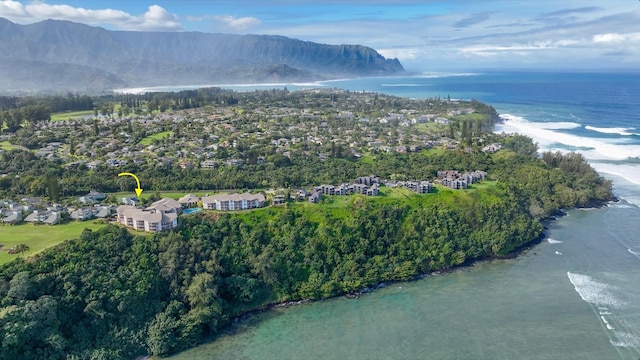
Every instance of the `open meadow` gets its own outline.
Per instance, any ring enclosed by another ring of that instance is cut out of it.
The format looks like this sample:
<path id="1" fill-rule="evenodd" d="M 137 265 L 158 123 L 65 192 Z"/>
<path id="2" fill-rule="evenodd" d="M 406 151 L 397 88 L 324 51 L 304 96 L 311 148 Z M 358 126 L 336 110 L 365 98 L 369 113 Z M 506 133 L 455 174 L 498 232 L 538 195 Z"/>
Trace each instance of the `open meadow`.
<path id="1" fill-rule="evenodd" d="M 63 112 L 55 113 L 51 114 L 51 121 L 58 121 L 75 119 L 94 115 L 94 111 L 92 110 L 84 110 L 82 111 L 75 111 Z"/>
<path id="2" fill-rule="evenodd" d="M 17 225 L 0 225 L 0 233 L 3 233 L 0 237 L 0 243 L 2 246 L 0 249 L 0 265 L 4 264 L 20 256 L 30 256 L 50 247 L 54 246 L 66 240 L 77 238 L 81 235 L 82 231 L 86 228 L 93 230 L 99 229 L 107 225 L 95 223 L 91 221 L 78 222 L 74 221 L 68 223 L 55 225 L 51 226 L 47 225 L 34 225 L 26 223 Z M 25 244 L 29 247 L 29 251 L 22 255 L 10 254 L 6 251 L 10 248 L 19 244 Z"/>

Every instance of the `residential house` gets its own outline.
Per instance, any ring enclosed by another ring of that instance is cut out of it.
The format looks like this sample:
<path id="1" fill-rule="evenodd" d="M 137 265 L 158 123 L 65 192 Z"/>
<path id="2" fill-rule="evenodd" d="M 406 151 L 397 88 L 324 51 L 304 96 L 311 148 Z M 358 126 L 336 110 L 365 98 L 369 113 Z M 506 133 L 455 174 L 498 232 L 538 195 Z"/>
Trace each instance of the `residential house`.
<path id="1" fill-rule="evenodd" d="M 94 208 L 84 207 L 72 211 L 70 214 L 70 218 L 75 220 L 82 221 L 88 220 L 92 218 L 93 218 L 94 214 L 93 209 Z"/>
<path id="2" fill-rule="evenodd" d="M 202 202 L 203 208 L 208 209 L 212 209 L 224 211 L 235 210 L 242 210 L 263 207 L 265 202 L 265 199 L 264 195 L 260 193 L 256 194 L 245 193 L 241 194 L 234 193 L 232 194 L 222 194 L 203 197 Z"/>
<path id="3" fill-rule="evenodd" d="M 52 225 L 59 223 L 61 221 L 61 217 L 60 212 L 55 211 L 41 210 L 35 210 L 24 219 L 25 222 L 38 223 L 42 223 Z"/>
<path id="4" fill-rule="evenodd" d="M 206 169 L 215 169 L 217 166 L 217 162 L 213 160 L 205 160 L 200 163 L 201 168 Z"/>
<path id="5" fill-rule="evenodd" d="M 87 204 L 100 201 L 105 199 L 106 198 L 106 194 L 92 190 L 89 193 L 78 198 L 78 201 L 84 204 Z"/>
<path id="6" fill-rule="evenodd" d="M 296 198 L 304 201 L 310 194 L 305 190 L 303 189 L 299 189 L 301 190 L 298 190 L 295 196 Z"/>
<path id="7" fill-rule="evenodd" d="M 103 161 L 99 160 L 96 160 L 86 163 L 86 167 L 91 170 L 95 169 L 103 163 Z"/>
<path id="8" fill-rule="evenodd" d="M 128 197 L 123 197 L 119 199 L 119 203 L 125 205 L 132 205 L 134 206 L 139 204 L 140 202 L 140 200 L 135 196 L 126 196 Z"/>
<path id="9" fill-rule="evenodd" d="M 197 206 L 198 202 L 200 201 L 200 197 L 196 196 L 192 194 L 188 194 L 178 199 L 178 201 L 181 205 L 182 207 L 187 208 L 191 208 Z"/>
<path id="10" fill-rule="evenodd" d="M 273 197 L 272 204 L 274 205 L 278 205 L 285 204 L 286 200 L 284 195 L 277 195 Z"/>
<path id="11" fill-rule="evenodd" d="M 308 198 L 308 201 L 311 203 L 318 203 L 322 198 L 322 192 L 318 191 L 314 191 Z"/>
<path id="12" fill-rule="evenodd" d="M 100 218 L 106 218 L 111 216 L 113 212 L 114 207 L 110 206 L 94 206 L 93 212 L 95 217 Z"/>
<path id="13" fill-rule="evenodd" d="M 10 224 L 15 224 L 21 221 L 22 221 L 22 213 L 23 212 L 14 210 L 5 209 L 0 211 L 0 221 L 1 223 Z"/>
<path id="14" fill-rule="evenodd" d="M 490 153 L 494 153 L 500 150 L 502 146 L 500 143 L 492 143 L 482 148 L 482 151 L 485 152 Z"/>
<path id="15" fill-rule="evenodd" d="M 182 204 L 178 201 L 174 199 L 170 198 L 163 198 L 153 203 L 145 209 L 149 210 L 153 209 L 159 211 L 163 213 L 174 213 L 178 214 L 182 213 Z"/>

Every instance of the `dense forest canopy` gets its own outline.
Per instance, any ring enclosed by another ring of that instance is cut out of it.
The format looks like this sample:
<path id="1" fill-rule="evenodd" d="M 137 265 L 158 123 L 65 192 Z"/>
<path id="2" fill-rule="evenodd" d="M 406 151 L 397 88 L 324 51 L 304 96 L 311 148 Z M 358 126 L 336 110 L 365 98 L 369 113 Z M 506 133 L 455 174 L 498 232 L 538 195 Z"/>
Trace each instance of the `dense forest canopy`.
<path id="1" fill-rule="evenodd" d="M 0 268 L 0 311 L 1 327 L 0 351 L 6 359 L 30 358 L 47 359 L 129 359 L 133 356 L 147 353 L 163 355 L 189 347 L 216 333 L 236 316 L 269 303 L 301 299 L 318 299 L 356 291 L 386 281 L 411 279 L 418 275 L 463 264 L 474 259 L 504 255 L 540 236 L 543 229 L 534 216 L 562 207 L 596 204 L 611 197 L 608 185 L 577 155 L 546 154 L 542 159 L 509 151 L 500 156 L 482 158 L 457 155 L 462 164 L 488 169 L 498 181 L 496 185 L 465 192 L 442 189 L 438 194 L 416 195 L 403 199 L 353 197 L 345 208 L 297 204 L 236 214 L 200 213 L 184 217 L 178 231 L 150 236 L 134 236 L 124 229 L 112 225 L 97 232 L 87 231 L 78 239 L 64 243 L 30 260 L 19 259 Z M 408 170 L 423 165 L 417 156 L 388 160 Z"/>
<path id="2" fill-rule="evenodd" d="M 544 153 L 538 158 L 536 145 L 526 136 L 493 134 L 487 130 L 496 112 L 489 106 L 476 102 L 473 109 L 481 114 L 459 118 L 447 130 L 461 145 L 453 149 L 429 149 L 412 152 L 373 152 L 364 158 L 350 155 L 334 144 L 317 145 L 329 155 L 324 161 L 301 155 L 312 150 L 306 147 L 288 157 L 268 151 L 263 162 L 249 161 L 252 147 L 239 141 L 235 151 L 248 159 L 244 166 L 221 166 L 212 171 L 131 164 L 117 170 L 134 172 L 144 179 L 149 190 L 238 189 L 261 189 L 272 187 L 289 189 L 326 183 L 333 184 L 372 174 L 393 179 L 432 179 L 439 170 L 486 171 L 492 183 L 462 191 L 438 187 L 436 193 L 393 197 L 384 195 L 373 198 L 356 195 L 348 196 L 341 207 L 333 204 L 331 196 L 320 204 L 290 202 L 282 206 L 235 213 L 201 212 L 181 217 L 178 230 L 146 236 L 134 235 L 124 228 L 111 225 L 97 231 L 85 230 L 82 235 L 28 259 L 19 258 L 0 267 L 0 356 L 4 359 L 130 359 L 143 354 L 164 355 L 196 345 L 214 335 L 237 316 L 273 303 L 305 299 L 319 299 L 362 290 L 385 281 L 408 280 L 437 270 L 455 267 L 479 259 L 504 256 L 539 238 L 544 230 L 539 220 L 569 208 L 600 205 L 612 199 L 611 184 L 596 173 L 579 154 Z M 68 197 L 94 189 L 106 192 L 124 191 L 130 188 L 106 166 L 89 170 L 38 157 L 29 151 L 17 149 L 2 153 L 0 172 L 20 175 L 0 177 L 0 195 L 27 194 Z M 250 96 L 211 90 L 192 94 L 235 106 L 277 97 L 292 105 L 309 94 L 255 93 Z M 181 96 L 151 95 L 146 99 L 121 97 L 132 107 L 167 100 L 166 105 L 191 103 Z M 42 109 L 43 103 L 33 102 L 17 107 L 7 102 L 4 115 L 26 108 Z M 503 149 L 494 153 L 480 151 L 482 145 L 499 140 Z M 384 106 L 403 106 L 402 100 L 379 97 Z M 319 100 L 338 101 L 336 94 L 320 94 Z M 335 123 L 357 126 L 356 120 L 341 119 Z M 29 131 L 30 124 L 22 122 L 18 131 Z M 252 124 L 241 118 L 234 126 Z M 432 103 L 446 108 L 447 101 Z M 383 127 L 380 132 L 395 134 Z M 31 135 L 17 135 L 28 140 Z"/>

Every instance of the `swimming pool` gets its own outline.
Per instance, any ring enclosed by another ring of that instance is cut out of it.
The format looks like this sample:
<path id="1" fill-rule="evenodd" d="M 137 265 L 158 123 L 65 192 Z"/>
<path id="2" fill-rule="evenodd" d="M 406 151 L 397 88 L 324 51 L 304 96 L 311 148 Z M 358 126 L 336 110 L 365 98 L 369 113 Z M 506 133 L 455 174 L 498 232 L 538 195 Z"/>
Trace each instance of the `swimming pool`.
<path id="1" fill-rule="evenodd" d="M 201 210 L 201 208 L 197 207 L 195 208 L 190 208 L 183 210 L 183 213 L 186 215 L 197 212 Z"/>

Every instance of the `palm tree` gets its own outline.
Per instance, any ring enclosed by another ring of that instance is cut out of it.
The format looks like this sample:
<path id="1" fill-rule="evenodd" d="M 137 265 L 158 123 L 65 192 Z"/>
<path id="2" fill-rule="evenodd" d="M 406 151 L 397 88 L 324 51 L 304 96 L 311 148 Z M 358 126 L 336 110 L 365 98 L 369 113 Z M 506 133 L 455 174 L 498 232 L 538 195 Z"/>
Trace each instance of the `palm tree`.
<path id="1" fill-rule="evenodd" d="M 28 251 L 30 250 L 29 246 L 23 243 L 19 244 L 14 247 L 14 251 L 19 254 L 22 255 Z"/>

